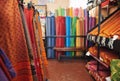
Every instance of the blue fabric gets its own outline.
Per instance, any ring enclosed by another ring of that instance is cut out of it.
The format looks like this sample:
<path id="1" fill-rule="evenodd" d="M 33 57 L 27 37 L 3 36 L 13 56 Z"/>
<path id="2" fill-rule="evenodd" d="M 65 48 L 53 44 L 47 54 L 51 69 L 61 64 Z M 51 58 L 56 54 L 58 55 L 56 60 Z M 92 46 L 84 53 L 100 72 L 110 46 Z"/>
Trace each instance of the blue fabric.
<path id="1" fill-rule="evenodd" d="M 66 40 L 66 47 L 70 47 L 70 36 L 69 38 L 70 34 L 71 29 L 70 31 L 71 27 L 71 17 L 70 16 L 66 16 L 66 37 L 67 35 Z M 70 53 L 72 52 L 66 52 L 66 56 L 71 56 Z"/>
<path id="2" fill-rule="evenodd" d="M 16 76 L 15 70 L 14 70 L 10 61 L 7 56 L 1 48 L 0 51 L 0 56 L 2 57 L 6 67 L 7 67 L 8 70 L 12 78 Z M 0 81 L 1 81 L 1 80 L 0 79 Z"/>
<path id="3" fill-rule="evenodd" d="M 1 67 L 0 68 L 0 81 L 9 81 L 7 77 L 3 71 Z"/>

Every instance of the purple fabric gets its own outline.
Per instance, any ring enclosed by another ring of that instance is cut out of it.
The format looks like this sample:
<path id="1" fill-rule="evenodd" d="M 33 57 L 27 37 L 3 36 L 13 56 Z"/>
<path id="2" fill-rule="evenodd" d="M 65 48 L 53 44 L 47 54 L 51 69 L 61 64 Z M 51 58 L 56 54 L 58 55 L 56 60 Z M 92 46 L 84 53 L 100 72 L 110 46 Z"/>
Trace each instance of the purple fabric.
<path id="1" fill-rule="evenodd" d="M 14 78 L 16 75 L 15 70 L 14 70 L 10 61 L 7 56 L 1 48 L 0 51 L 0 55 L 3 59 L 3 61 L 5 64 L 5 65 L 7 68 L 12 78 Z M 1 80 L 0 79 L 0 81 L 1 81 Z"/>
<path id="2" fill-rule="evenodd" d="M 1 68 L 0 66 L 0 81 L 9 81 L 5 74 Z"/>

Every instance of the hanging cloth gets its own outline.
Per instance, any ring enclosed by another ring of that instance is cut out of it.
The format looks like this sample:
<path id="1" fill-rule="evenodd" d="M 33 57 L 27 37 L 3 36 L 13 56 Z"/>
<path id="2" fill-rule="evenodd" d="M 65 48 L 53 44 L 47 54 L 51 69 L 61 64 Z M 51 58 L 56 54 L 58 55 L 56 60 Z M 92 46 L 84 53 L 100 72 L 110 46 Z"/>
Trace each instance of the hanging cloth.
<path id="1" fill-rule="evenodd" d="M 42 79 L 41 71 L 40 60 L 39 53 L 37 48 L 37 44 L 35 36 L 35 33 L 33 25 L 33 16 L 34 12 L 33 8 L 29 8 L 28 10 L 28 8 L 24 8 L 24 11 L 27 22 L 28 27 L 30 35 L 32 45 L 33 53 L 35 55 L 33 55 L 36 72 L 36 76 L 37 74 L 38 81 L 42 81 L 43 77 Z"/>
<path id="2" fill-rule="evenodd" d="M 36 10 L 33 21 L 35 34 L 37 46 L 38 52 L 39 58 L 40 56 L 40 61 L 39 61 L 41 65 L 41 70 L 43 78 L 44 81 L 49 78 L 48 75 L 48 67 L 47 69 L 48 65 L 48 62 L 47 61 L 45 49 L 44 44 L 42 37 L 42 31 L 40 22 L 38 18 L 39 18 L 39 15 L 37 11 Z"/>
<path id="3" fill-rule="evenodd" d="M 0 1 L 1 5 L 0 3 L 0 11 L 1 9 L 0 14 L 1 14 L 0 17 L 0 48 L 2 48 L 5 52 L 10 60 L 16 72 L 16 76 L 17 75 L 12 81 L 33 81 L 30 65 L 29 56 L 28 57 L 28 52 L 25 39 L 24 32 L 22 24 L 22 20 L 21 19 L 17 0 L 2 0 L 4 1 Z"/>

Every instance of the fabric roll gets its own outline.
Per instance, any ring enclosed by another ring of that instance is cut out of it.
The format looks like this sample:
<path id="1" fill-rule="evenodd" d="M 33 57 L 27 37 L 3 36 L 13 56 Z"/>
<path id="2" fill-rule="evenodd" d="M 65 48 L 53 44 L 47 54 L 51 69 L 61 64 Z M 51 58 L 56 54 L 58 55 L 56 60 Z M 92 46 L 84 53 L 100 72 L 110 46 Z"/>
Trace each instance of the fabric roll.
<path id="1" fill-rule="evenodd" d="M 65 34 L 65 30 L 66 32 L 65 27 L 65 17 L 59 16 L 56 18 L 56 36 L 66 35 Z M 64 47 L 65 45 L 65 39 L 63 38 L 56 37 L 56 47 Z M 56 56 L 57 58 L 60 54 L 64 54 L 64 52 L 60 52 L 56 51 Z"/>
<path id="2" fill-rule="evenodd" d="M 63 7 L 61 10 L 61 16 L 65 16 L 65 9 Z"/>
<path id="3" fill-rule="evenodd" d="M 78 7 L 77 9 L 76 7 L 74 10 L 74 16 L 77 17 L 78 17 L 79 11 Z"/>
<path id="4" fill-rule="evenodd" d="M 73 17 L 73 8 L 71 8 L 73 7 L 69 8 L 69 16 L 72 17 Z"/>
<path id="5" fill-rule="evenodd" d="M 120 16 L 120 11 L 117 11 L 116 13 L 112 15 L 112 16 L 103 23 L 102 22 L 101 27 L 100 34 L 104 34 L 104 35 L 106 34 L 102 32 L 106 30 L 110 28 L 107 27 L 113 27 L 111 25 L 115 25 L 113 23 L 119 22 L 116 20 L 119 20 Z M 91 30 L 90 34 L 95 35 L 99 34 L 98 33 L 98 27 L 96 28 L 92 31 Z M 113 28 L 113 29 L 114 29 L 115 28 Z"/>
<path id="6" fill-rule="evenodd" d="M 92 28 L 92 17 L 89 17 L 89 30 L 93 29 Z"/>
<path id="7" fill-rule="evenodd" d="M 62 8 L 60 8 L 62 7 L 58 8 L 58 16 L 62 16 Z"/>
<path id="8" fill-rule="evenodd" d="M 76 34 L 77 36 L 84 35 L 83 32 L 84 34 L 83 30 L 84 31 L 83 29 L 84 27 L 82 22 L 84 21 L 82 19 L 78 19 L 76 25 Z M 85 38 L 77 37 L 76 38 L 76 47 L 83 47 L 84 45 L 84 40 L 83 39 Z M 82 56 L 82 52 L 76 52 L 76 56 Z"/>
<path id="9" fill-rule="evenodd" d="M 30 64 L 26 42 L 25 38 L 24 33 L 22 22 L 18 6 L 18 4 L 17 0 L 3 0 L 5 1 L 0 1 L 1 5 L 0 6 L 0 11 L 1 9 L 0 14 L 2 15 L 1 18 L 0 23 L 1 21 L 0 26 L 0 34 L 1 38 L 0 43 L 0 48 L 2 48 L 7 55 L 11 62 L 16 72 L 16 76 L 17 75 L 12 81 L 33 81 L 31 70 Z M 8 6 L 9 4 L 9 8 Z"/>
<path id="10" fill-rule="evenodd" d="M 69 8 L 67 8 L 66 11 L 66 16 L 69 16 Z"/>
<path id="11" fill-rule="evenodd" d="M 55 12 L 55 16 L 58 16 L 58 10 L 56 8 Z"/>
<path id="12" fill-rule="evenodd" d="M 77 17 L 73 17 L 71 29 L 71 36 L 75 36 L 76 34 L 76 27 Z M 75 41 L 75 37 L 72 37 L 71 40 L 71 45 L 69 46 L 74 47 L 75 47 L 75 43 L 76 45 Z M 72 56 L 74 56 L 74 54 L 76 53 L 72 52 Z"/>
<path id="13" fill-rule="evenodd" d="M 80 35 L 80 20 L 78 18 L 76 25 L 76 34 L 77 36 Z M 81 45 L 80 41 L 80 38 L 78 37 L 76 37 L 76 47 L 81 47 L 80 43 Z M 76 52 L 76 56 L 81 56 L 79 55 L 80 53 L 80 52 Z"/>
<path id="14" fill-rule="evenodd" d="M 80 7 L 79 10 L 79 18 L 83 17 L 82 16 L 82 7 Z"/>
<path id="15" fill-rule="evenodd" d="M 71 17 L 70 16 L 66 16 L 66 37 L 67 35 L 66 40 L 66 47 L 70 47 L 70 42 L 71 44 L 70 40 L 70 36 L 69 38 L 70 35 L 71 27 Z M 71 56 L 71 53 L 70 55 L 71 52 L 66 52 L 66 56 Z"/>
<path id="16" fill-rule="evenodd" d="M 84 9 L 84 31 L 85 33 L 84 34 L 86 35 L 88 31 L 88 13 L 86 9 Z"/>
<path id="17" fill-rule="evenodd" d="M 46 36 L 51 36 L 51 27 L 50 29 L 51 25 L 51 19 L 52 18 L 48 17 L 46 19 Z M 47 43 L 47 48 L 48 46 L 47 51 L 47 58 L 51 58 L 52 57 L 51 54 L 51 47 L 50 49 L 51 45 L 51 37 L 47 37 L 46 39 Z"/>
<path id="18" fill-rule="evenodd" d="M 51 18 L 51 35 L 54 36 L 55 36 L 55 17 L 53 15 Z M 51 46 L 54 47 L 55 45 L 55 38 L 51 38 Z M 55 58 L 55 52 L 52 48 L 51 51 L 51 58 Z"/>

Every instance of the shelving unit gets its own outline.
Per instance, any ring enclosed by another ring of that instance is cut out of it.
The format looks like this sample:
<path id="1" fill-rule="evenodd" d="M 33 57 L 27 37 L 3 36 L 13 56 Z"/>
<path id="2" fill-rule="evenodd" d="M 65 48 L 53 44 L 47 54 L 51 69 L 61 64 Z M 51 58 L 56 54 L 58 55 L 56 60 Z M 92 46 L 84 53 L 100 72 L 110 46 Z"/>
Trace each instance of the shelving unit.
<path id="1" fill-rule="evenodd" d="M 109 66 L 96 57 L 95 56 L 91 54 L 90 56 L 91 56 L 101 64 L 107 68 L 109 69 Z"/>
<path id="2" fill-rule="evenodd" d="M 120 50 L 120 40 L 118 39 L 110 38 L 99 36 L 101 28 L 100 25 L 110 17 L 118 11 L 120 10 L 120 8 L 119 8 L 115 11 L 102 21 L 100 21 L 101 11 L 101 9 L 100 4 L 96 4 L 98 7 L 99 5 L 99 17 L 98 15 L 99 19 L 98 17 L 98 23 L 94 28 L 89 31 L 88 32 L 88 33 L 95 29 L 97 27 L 99 28 L 97 30 L 98 34 L 96 35 L 92 35 L 88 34 L 87 37 L 87 41 L 88 39 L 90 43 L 90 40 L 92 42 L 96 44 L 97 44 L 97 48 L 98 52 L 97 56 L 95 56 L 91 54 L 90 55 L 91 57 L 97 61 L 97 71 L 99 71 L 100 70 L 99 65 L 101 64 L 107 68 L 110 69 L 110 66 L 101 61 L 99 57 L 100 57 L 100 47 L 106 47 L 107 48 L 115 51 L 118 52 L 119 55 L 120 51 L 119 48 Z M 88 10 L 92 9 L 91 7 L 90 9 L 88 5 Z"/>

